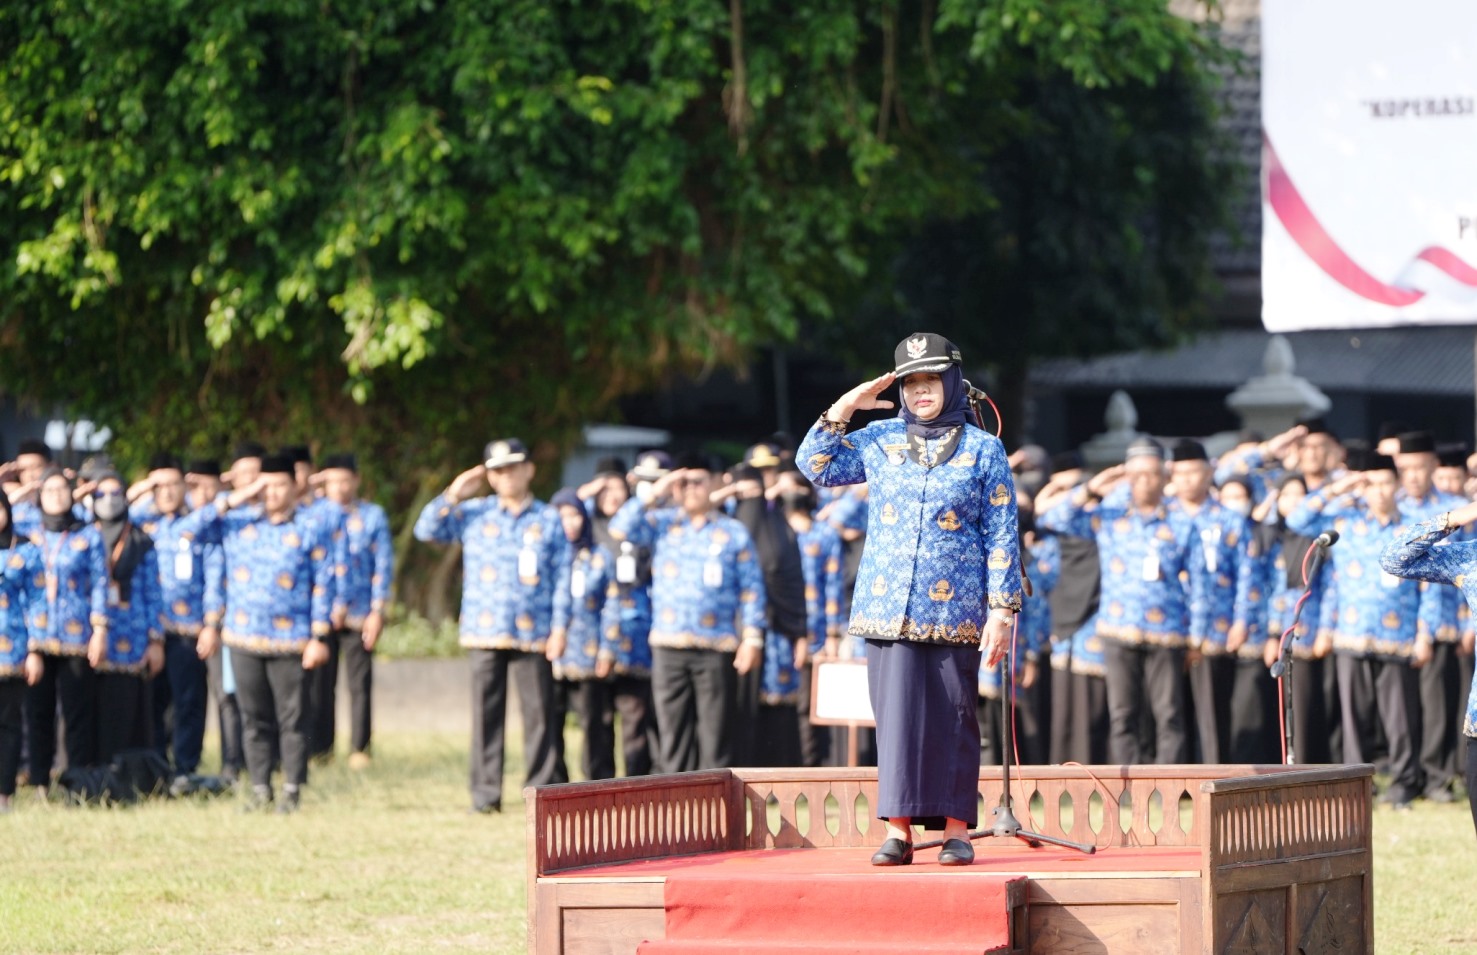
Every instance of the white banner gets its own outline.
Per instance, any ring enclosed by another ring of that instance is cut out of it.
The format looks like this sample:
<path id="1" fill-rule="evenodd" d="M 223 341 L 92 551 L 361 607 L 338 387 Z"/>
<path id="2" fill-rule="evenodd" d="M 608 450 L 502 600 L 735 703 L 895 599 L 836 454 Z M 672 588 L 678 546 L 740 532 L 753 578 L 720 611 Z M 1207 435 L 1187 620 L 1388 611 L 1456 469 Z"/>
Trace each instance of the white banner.
<path id="1" fill-rule="evenodd" d="M 1477 0 L 1262 0 L 1263 223 L 1262 252 L 1263 319 L 1268 331 L 1477 322 Z"/>

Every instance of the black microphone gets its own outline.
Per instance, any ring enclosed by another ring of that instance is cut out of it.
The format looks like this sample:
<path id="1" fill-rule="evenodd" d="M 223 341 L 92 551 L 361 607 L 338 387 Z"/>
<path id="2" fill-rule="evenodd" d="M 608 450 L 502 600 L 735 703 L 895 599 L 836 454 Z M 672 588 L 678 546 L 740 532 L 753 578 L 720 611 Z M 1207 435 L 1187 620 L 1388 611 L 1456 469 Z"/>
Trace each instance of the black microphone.
<path id="1" fill-rule="evenodd" d="M 1319 547 L 1326 548 L 1333 546 L 1339 539 L 1339 533 L 1335 530 L 1329 530 L 1319 535 L 1315 540 L 1314 544 Z"/>
<path id="2" fill-rule="evenodd" d="M 966 391 L 967 397 L 977 401 L 986 400 L 988 396 L 984 391 L 976 387 L 967 379 L 963 379 L 962 383 Z"/>

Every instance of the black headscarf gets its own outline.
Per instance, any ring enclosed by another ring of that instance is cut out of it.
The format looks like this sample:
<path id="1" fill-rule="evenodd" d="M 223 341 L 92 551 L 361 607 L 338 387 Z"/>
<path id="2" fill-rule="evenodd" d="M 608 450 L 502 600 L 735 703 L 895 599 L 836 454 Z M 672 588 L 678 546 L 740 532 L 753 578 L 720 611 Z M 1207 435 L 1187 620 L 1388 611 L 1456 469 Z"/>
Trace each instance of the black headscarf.
<path id="1" fill-rule="evenodd" d="M 594 543 L 592 523 L 584 505 L 573 488 L 564 488 L 554 494 L 550 501 L 551 505 L 557 509 L 566 506 L 575 508 L 581 516 L 581 529 L 578 539 L 571 544 L 576 551 L 592 548 Z"/>
<path id="2" fill-rule="evenodd" d="M 13 510 L 7 495 L 0 491 L 0 512 L 3 512 L 5 519 L 5 527 L 0 532 L 0 549 L 9 549 L 14 546 L 17 541 L 14 529 Z"/>
<path id="3" fill-rule="evenodd" d="M 74 531 L 82 527 L 83 523 L 75 514 L 73 508 L 69 505 L 66 510 L 58 514 L 51 514 L 40 508 L 42 516 L 42 525 L 45 530 L 57 533 L 62 533 Z M 71 481 L 62 469 L 53 465 L 48 467 L 43 473 L 39 484 L 43 485 L 54 476 L 61 476 L 67 480 L 68 488 L 72 486 Z"/>
<path id="4" fill-rule="evenodd" d="M 126 505 L 118 518 L 111 520 L 97 519 L 96 524 L 103 539 L 105 550 L 113 581 L 117 584 L 120 601 L 126 603 L 131 602 L 131 589 L 135 571 L 145 555 L 153 546 L 152 540 L 140 529 L 133 526 Z M 116 474 L 106 473 L 98 477 L 98 482 L 109 479 L 121 481 Z"/>
<path id="5" fill-rule="evenodd" d="M 952 364 L 939 373 L 943 389 L 943 407 L 938 415 L 926 421 L 919 419 L 908 407 L 904 393 L 905 383 L 899 382 L 899 415 L 907 424 L 908 434 L 931 440 L 941 438 L 951 430 L 960 427 L 970 420 L 971 412 L 961 370 L 957 364 Z"/>

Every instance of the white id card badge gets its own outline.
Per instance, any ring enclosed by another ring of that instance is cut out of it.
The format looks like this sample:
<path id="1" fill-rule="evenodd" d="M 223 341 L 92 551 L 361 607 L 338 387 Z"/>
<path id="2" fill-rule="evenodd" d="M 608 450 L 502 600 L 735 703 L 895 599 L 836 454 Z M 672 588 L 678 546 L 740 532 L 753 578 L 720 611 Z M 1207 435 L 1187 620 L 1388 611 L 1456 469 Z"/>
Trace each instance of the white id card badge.
<path id="1" fill-rule="evenodd" d="M 722 586 L 723 582 L 723 567 L 721 563 L 715 560 L 711 560 L 704 565 L 703 580 L 706 587 L 713 588 L 717 588 Z"/>
<path id="2" fill-rule="evenodd" d="M 528 579 L 538 577 L 538 555 L 534 550 L 524 549 L 520 551 L 518 562 L 518 574 L 521 579 Z"/>
<path id="3" fill-rule="evenodd" d="M 584 569 L 574 569 L 571 575 L 571 594 L 576 600 L 585 597 L 587 583 Z"/>
<path id="4" fill-rule="evenodd" d="M 637 562 L 635 556 L 631 554 L 621 554 L 616 561 L 616 579 L 618 583 L 625 585 L 634 584 L 637 578 Z"/>
<path id="5" fill-rule="evenodd" d="M 185 582 L 190 580 L 193 576 L 193 555 L 189 542 L 181 542 L 174 563 L 174 573 L 177 581 Z"/>
<path id="6" fill-rule="evenodd" d="M 1157 551 L 1152 551 L 1145 557 L 1142 569 L 1142 580 L 1148 582 L 1157 581 L 1160 577 L 1160 561 Z"/>

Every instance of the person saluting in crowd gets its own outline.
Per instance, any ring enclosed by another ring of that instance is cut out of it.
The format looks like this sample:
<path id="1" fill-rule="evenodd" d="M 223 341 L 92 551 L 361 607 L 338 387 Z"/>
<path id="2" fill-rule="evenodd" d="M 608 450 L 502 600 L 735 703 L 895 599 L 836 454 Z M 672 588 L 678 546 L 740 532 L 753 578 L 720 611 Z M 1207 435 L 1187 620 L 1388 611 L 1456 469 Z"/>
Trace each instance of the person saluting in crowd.
<path id="1" fill-rule="evenodd" d="M 1001 442 L 973 424 L 958 348 L 940 335 L 925 333 L 910 336 L 896 347 L 894 371 L 857 386 L 837 400 L 807 434 L 796 454 L 797 465 L 815 485 L 827 487 L 867 482 L 870 489 L 867 533 L 852 606 L 849 633 L 865 638 L 870 698 L 875 713 L 879 780 L 877 816 L 887 821 L 888 837 L 871 862 L 881 867 L 912 862 L 912 824 L 943 829 L 945 841 L 938 860 L 945 865 L 968 865 L 974 858 L 967 831 L 977 823 L 977 788 L 980 734 L 974 711 L 982 640 L 988 666 L 996 664 L 1007 650 L 1013 617 L 1022 601 L 1016 498 L 1010 466 Z M 847 426 L 855 411 L 893 408 L 880 394 L 899 380 L 902 414 L 847 435 Z"/>

